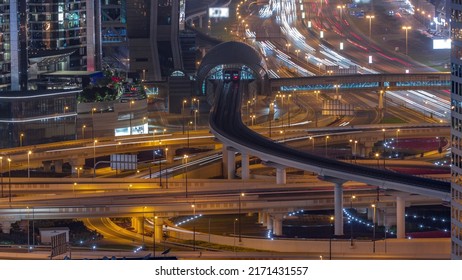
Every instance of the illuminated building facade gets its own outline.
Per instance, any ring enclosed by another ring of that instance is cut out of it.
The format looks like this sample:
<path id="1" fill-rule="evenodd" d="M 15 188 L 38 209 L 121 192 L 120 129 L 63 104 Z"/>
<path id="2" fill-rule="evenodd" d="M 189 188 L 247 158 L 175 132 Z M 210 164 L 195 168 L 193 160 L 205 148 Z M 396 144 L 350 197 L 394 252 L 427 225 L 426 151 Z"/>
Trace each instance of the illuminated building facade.
<path id="1" fill-rule="evenodd" d="M 150 81 L 159 81 L 168 76 L 176 69 L 182 69 L 182 60 L 180 52 L 179 35 L 180 30 L 184 27 L 184 18 L 180 16 L 185 7 L 185 0 L 160 0 L 156 1 L 144 0 L 134 0 L 126 2 L 127 18 L 127 30 L 129 54 L 128 60 L 130 72 L 136 72 L 142 79 Z"/>
<path id="2" fill-rule="evenodd" d="M 0 84 L 3 90 L 28 90 L 27 82 L 30 76 L 38 73 L 59 70 L 83 70 L 94 71 L 101 68 L 101 16 L 100 1 L 88 0 L 2 0 L 0 4 L 0 67 L 1 71 Z"/>
<path id="3" fill-rule="evenodd" d="M 451 16 L 451 36 L 452 40 L 451 61 L 451 133 L 452 167 L 451 171 L 452 183 L 451 194 L 452 198 L 451 203 L 451 259 L 462 259 L 462 0 L 450 0 Z"/>
<path id="4" fill-rule="evenodd" d="M 75 139 L 76 104 L 76 96 L 80 90 L 57 91 L 49 90 L 44 91 L 6 92 L 0 95 L 0 148 L 14 147 L 66 140 L 71 140 Z"/>

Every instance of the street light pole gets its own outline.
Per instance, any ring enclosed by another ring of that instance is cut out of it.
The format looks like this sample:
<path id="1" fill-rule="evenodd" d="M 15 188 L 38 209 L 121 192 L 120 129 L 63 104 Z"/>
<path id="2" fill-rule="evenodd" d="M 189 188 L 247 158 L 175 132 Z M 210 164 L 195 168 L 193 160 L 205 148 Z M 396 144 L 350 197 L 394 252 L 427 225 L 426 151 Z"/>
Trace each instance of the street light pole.
<path id="1" fill-rule="evenodd" d="M 350 218 L 350 246 L 353 246 L 354 245 L 353 240 L 353 220 L 354 219 Z M 354 195 L 352 195 L 350 201 L 350 215 L 351 215 L 353 208 L 353 200 L 357 197 Z"/>
<path id="2" fill-rule="evenodd" d="M 85 123 L 82 127 L 82 139 L 85 139 L 85 130 L 86 126 Z"/>
<path id="3" fill-rule="evenodd" d="M 166 189 L 168 189 L 168 168 L 166 168 L 165 171 L 165 177 L 166 185 Z M 165 153 L 166 163 L 168 163 L 168 147 L 165 148 Z"/>
<path id="4" fill-rule="evenodd" d="M 408 30 L 409 30 L 413 27 L 409 26 L 402 26 L 402 29 L 405 30 L 405 34 L 406 50 L 406 55 L 408 55 Z"/>
<path id="5" fill-rule="evenodd" d="M 28 169 L 27 167 L 28 174 L 28 178 L 30 178 L 30 156 L 32 153 L 33 152 L 29 150 L 27 154 L 27 161 L 28 163 L 27 162 Z"/>
<path id="6" fill-rule="evenodd" d="M 95 139 L 93 142 L 94 146 L 93 144 L 93 158 L 94 166 L 93 171 L 94 169 L 94 176 L 92 177 L 96 177 L 96 143 L 99 141 Z"/>
<path id="7" fill-rule="evenodd" d="M 327 142 L 329 138 L 329 136 L 326 136 L 325 139 L 325 157 L 327 157 Z"/>
<path id="8" fill-rule="evenodd" d="M 181 113 L 182 117 L 182 121 L 183 135 L 185 132 L 185 125 L 184 121 L 185 121 L 184 117 L 184 113 L 185 105 L 187 102 L 187 101 L 185 98 L 182 103 L 182 109 Z"/>
<path id="9" fill-rule="evenodd" d="M 24 133 L 20 133 L 20 147 L 22 147 L 23 143 L 23 141 Z"/>
<path id="10" fill-rule="evenodd" d="M 244 193 L 240 193 L 239 195 L 238 212 L 238 230 L 239 238 L 239 242 L 242 242 L 241 233 L 241 197 L 244 197 L 245 195 Z"/>
<path id="11" fill-rule="evenodd" d="M 196 132 L 197 128 L 197 116 L 198 110 L 196 110 L 198 109 L 194 110 L 194 129 Z"/>
<path id="12" fill-rule="evenodd" d="M 155 214 L 154 212 L 153 215 L 153 226 L 154 224 L 153 231 L 153 256 L 155 259 L 156 253 L 156 245 L 155 241 L 156 235 L 156 226 L 157 218 L 158 218 Z"/>
<path id="13" fill-rule="evenodd" d="M 91 110 L 92 122 L 92 139 L 96 138 L 94 136 L 94 113 L 96 110 L 97 109 L 93 107 Z"/>
<path id="14" fill-rule="evenodd" d="M 356 139 L 354 142 L 354 157 L 355 163 L 356 165 L 357 151 L 357 145 L 358 141 Z"/>
<path id="15" fill-rule="evenodd" d="M 184 158 L 185 164 L 184 163 L 185 173 L 185 177 L 184 175 L 185 179 L 185 196 L 187 199 L 188 195 L 188 182 L 187 169 L 187 165 L 188 155 L 184 155 L 183 160 Z"/>
<path id="16" fill-rule="evenodd" d="M 334 216 L 331 216 L 330 219 L 330 229 L 331 227 L 329 242 L 329 260 L 332 260 L 332 240 L 334 233 L 334 228 L 333 224 L 334 220 Z"/>
<path id="17" fill-rule="evenodd" d="M 196 233 L 195 224 L 196 217 L 195 212 L 195 204 L 192 204 L 191 206 L 193 209 L 193 251 L 197 250 L 196 249 L 195 242 L 195 237 Z"/>
<path id="18" fill-rule="evenodd" d="M 9 203 L 11 203 L 11 158 L 8 158 L 8 166 L 9 182 Z"/>
<path id="19" fill-rule="evenodd" d="M 376 18 L 375 17 L 374 15 L 367 15 L 366 18 L 369 19 L 369 38 L 371 38 L 371 25 L 372 19 Z"/>
<path id="20" fill-rule="evenodd" d="M 131 100 L 129 104 L 130 110 L 129 115 L 130 113 L 130 117 L 129 121 L 130 119 L 129 126 L 130 124 L 129 131 L 129 135 L 132 135 L 132 105 L 135 103 L 134 100 Z"/>
<path id="21" fill-rule="evenodd" d="M 66 115 L 65 117 L 66 113 L 66 112 L 69 108 L 68 106 L 64 106 L 64 117 L 63 115 L 64 121 L 64 139 L 66 139 Z"/>
<path id="22" fill-rule="evenodd" d="M 382 142 L 383 148 L 383 164 L 384 170 L 386 165 L 385 159 L 386 157 L 386 153 L 385 138 L 386 140 L 385 134 L 386 130 L 384 129 L 382 129 L 383 135 L 383 144 Z"/>
<path id="23" fill-rule="evenodd" d="M 376 206 L 377 208 L 376 204 L 372 204 L 371 206 L 373 207 L 373 252 L 374 254 L 376 250 L 375 245 L 376 226 Z"/>

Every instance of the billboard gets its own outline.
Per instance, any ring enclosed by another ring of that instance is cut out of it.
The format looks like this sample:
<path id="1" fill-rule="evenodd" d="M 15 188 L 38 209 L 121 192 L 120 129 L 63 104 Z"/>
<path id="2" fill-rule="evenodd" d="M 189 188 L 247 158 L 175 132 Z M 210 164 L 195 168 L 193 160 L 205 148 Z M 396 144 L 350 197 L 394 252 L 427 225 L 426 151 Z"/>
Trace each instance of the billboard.
<path id="1" fill-rule="evenodd" d="M 450 49 L 451 47 L 451 39 L 433 39 L 433 49 Z"/>
<path id="2" fill-rule="evenodd" d="M 228 18 L 229 16 L 229 8 L 225 7 L 226 8 L 216 7 L 212 7 L 210 8 L 209 9 L 209 18 Z"/>

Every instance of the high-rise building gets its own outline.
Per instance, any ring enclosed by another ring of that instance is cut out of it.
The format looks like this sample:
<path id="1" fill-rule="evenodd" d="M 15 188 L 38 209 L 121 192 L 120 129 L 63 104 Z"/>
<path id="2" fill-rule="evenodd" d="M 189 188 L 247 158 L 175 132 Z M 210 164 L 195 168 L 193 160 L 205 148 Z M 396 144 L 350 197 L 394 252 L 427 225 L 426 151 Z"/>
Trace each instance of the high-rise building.
<path id="1" fill-rule="evenodd" d="M 144 80 L 159 80 L 170 75 L 176 69 L 182 69 L 182 60 L 180 51 L 179 36 L 179 32 L 184 24 L 184 17 L 180 16 L 184 10 L 185 4 L 185 0 L 159 0 L 155 1 L 145 0 L 134 0 L 126 2 L 127 20 L 127 31 L 129 54 L 128 60 L 130 72 L 136 72 Z"/>
<path id="2" fill-rule="evenodd" d="M 83 70 L 94 71 L 101 68 L 101 12 L 100 1 L 88 0 L 2 0 L 0 4 L 0 87 L 5 90 L 28 90 L 27 82 L 30 76 L 38 73 L 59 70 Z"/>
<path id="3" fill-rule="evenodd" d="M 451 137 L 452 165 L 451 172 L 452 182 L 451 193 L 452 197 L 451 204 L 451 259 L 462 259 L 462 0 L 450 0 L 450 7 L 451 33 L 452 42 L 451 59 Z"/>

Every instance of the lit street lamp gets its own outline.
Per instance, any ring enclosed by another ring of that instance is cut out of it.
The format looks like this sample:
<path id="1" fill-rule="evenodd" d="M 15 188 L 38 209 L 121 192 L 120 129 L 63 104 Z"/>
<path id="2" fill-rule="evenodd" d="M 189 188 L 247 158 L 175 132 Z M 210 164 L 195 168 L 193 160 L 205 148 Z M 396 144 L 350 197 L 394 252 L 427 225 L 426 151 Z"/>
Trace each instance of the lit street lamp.
<path id="1" fill-rule="evenodd" d="M 133 100 L 131 100 L 129 104 L 130 111 L 129 114 L 130 114 L 129 125 L 130 126 L 129 129 L 129 135 L 132 135 L 132 105 L 136 102 Z"/>
<path id="2" fill-rule="evenodd" d="M 33 152 L 29 150 L 27 154 L 27 161 L 28 163 L 27 162 L 28 169 L 27 167 L 28 174 L 28 178 L 30 178 L 30 156 L 32 153 Z"/>
<path id="3" fill-rule="evenodd" d="M 66 112 L 69 108 L 68 106 L 64 106 L 64 111 L 63 109 L 64 113 L 64 117 L 63 115 L 64 121 L 64 130 L 63 128 L 64 132 L 64 139 L 66 139 Z"/>
<path id="4" fill-rule="evenodd" d="M 327 144 L 329 137 L 330 136 L 326 136 L 325 139 L 325 157 L 327 157 Z"/>
<path id="5" fill-rule="evenodd" d="M 370 205 L 373 207 L 373 253 L 375 253 L 375 242 L 376 226 L 376 205 L 374 204 Z"/>
<path id="6" fill-rule="evenodd" d="M 85 131 L 86 125 L 84 125 L 86 124 L 82 125 L 82 139 L 85 139 Z"/>
<path id="7" fill-rule="evenodd" d="M 94 113 L 97 109 L 96 108 L 92 108 L 91 110 L 92 122 L 92 136 L 93 140 L 95 138 L 94 135 Z"/>
<path id="8" fill-rule="evenodd" d="M 334 216 L 330 216 L 330 229 L 331 227 L 329 242 L 329 260 L 332 260 L 332 240 L 334 233 Z"/>
<path id="9" fill-rule="evenodd" d="M 239 195 L 238 212 L 238 230 L 239 238 L 239 242 L 242 242 L 241 233 L 241 197 L 244 197 L 245 195 L 244 193 L 240 193 Z"/>
<path id="10" fill-rule="evenodd" d="M 20 147 L 22 147 L 23 143 L 23 141 L 24 133 L 20 133 Z"/>
<path id="11" fill-rule="evenodd" d="M 165 169 L 165 175 L 166 187 L 168 190 L 168 168 Z M 165 150 L 165 157 L 167 164 L 168 162 L 168 147 L 166 147 Z"/>
<path id="12" fill-rule="evenodd" d="M 409 26 L 402 26 L 402 29 L 405 30 L 405 34 L 406 50 L 406 55 L 408 55 L 408 30 L 409 30 L 413 27 Z"/>
<path id="13" fill-rule="evenodd" d="M 182 120 L 183 134 L 185 133 L 184 114 L 185 106 L 187 102 L 187 101 L 185 98 L 182 103 L 182 112 L 181 110 Z"/>
<path id="14" fill-rule="evenodd" d="M 153 213 L 154 217 L 153 215 L 153 224 L 154 222 L 153 231 L 153 256 L 155 259 L 156 251 L 156 245 L 155 241 L 156 235 L 156 225 L 157 219 L 158 217 L 154 214 L 156 213 Z"/>
<path id="15" fill-rule="evenodd" d="M 75 169 L 77 172 L 77 178 L 80 178 L 80 172 L 82 171 L 82 167 L 75 167 Z"/>
<path id="16" fill-rule="evenodd" d="M 345 5 L 338 5 L 337 7 L 340 11 L 340 20 L 343 20 L 343 10 L 345 7 Z"/>
<path id="17" fill-rule="evenodd" d="M 375 17 L 374 15 L 367 15 L 366 18 L 369 19 L 369 38 L 371 38 L 371 25 L 372 19 L 376 18 Z"/>
<path id="18" fill-rule="evenodd" d="M 197 115 L 198 111 L 196 108 L 194 111 L 194 129 L 196 132 L 197 128 Z"/>
<path id="19" fill-rule="evenodd" d="M 195 210 L 196 212 L 195 204 L 192 204 L 191 206 L 193 210 L 193 251 L 197 250 L 196 249 L 195 243 L 196 245 L 195 238 L 196 233 L 195 224 L 196 217 Z"/>
<path id="20" fill-rule="evenodd" d="M 350 217 L 350 246 L 352 246 L 354 245 L 353 240 L 353 219 L 354 218 Z M 353 200 L 357 197 L 354 195 L 352 195 L 350 201 L 350 215 L 352 215 L 353 205 Z"/>
<path id="21" fill-rule="evenodd" d="M 383 144 L 382 142 L 383 146 L 383 165 L 385 169 L 385 164 L 386 164 L 385 160 L 386 156 L 386 146 L 385 141 L 386 137 L 385 132 L 387 131 L 383 128 L 382 130 L 383 134 Z"/>
<path id="22" fill-rule="evenodd" d="M 375 155 L 377 162 L 377 168 L 380 168 L 379 161 L 379 155 L 380 157 L 379 153 L 375 153 Z"/>
<path id="23" fill-rule="evenodd" d="M 356 139 L 354 142 L 354 158 L 356 164 L 357 152 L 357 145 L 358 141 Z"/>
<path id="24" fill-rule="evenodd" d="M 95 139 L 93 142 L 94 146 L 93 144 L 93 157 L 94 165 L 93 172 L 94 170 L 94 175 L 93 177 L 97 176 L 96 175 L 96 143 L 99 141 Z"/>
<path id="25" fill-rule="evenodd" d="M 184 173 L 185 183 L 185 196 L 187 199 L 188 195 L 188 184 L 187 167 L 188 155 L 185 154 L 183 157 L 184 163 L 183 162 L 185 171 Z"/>
<path id="26" fill-rule="evenodd" d="M 9 182 L 9 203 L 11 203 L 11 158 L 6 159 L 8 160 L 8 166 Z"/>

